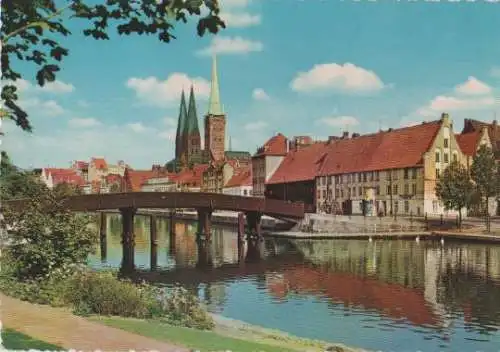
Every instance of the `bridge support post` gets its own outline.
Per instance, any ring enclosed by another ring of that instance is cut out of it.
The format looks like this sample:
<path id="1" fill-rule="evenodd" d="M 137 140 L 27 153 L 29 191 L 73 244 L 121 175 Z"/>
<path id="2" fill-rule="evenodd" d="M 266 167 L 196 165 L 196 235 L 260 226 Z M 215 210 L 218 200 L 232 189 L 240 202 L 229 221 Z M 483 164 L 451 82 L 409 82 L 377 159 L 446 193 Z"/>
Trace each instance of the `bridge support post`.
<path id="1" fill-rule="evenodd" d="M 176 211 L 175 209 L 171 209 L 169 213 L 169 255 L 175 255 L 175 249 L 176 251 L 175 244 L 176 239 L 175 234 L 175 228 L 176 224 L 175 223 L 175 217 Z"/>
<path id="2" fill-rule="evenodd" d="M 107 256 L 107 218 L 106 213 L 102 212 L 100 214 L 100 248 L 101 261 L 105 263 Z"/>
<path id="3" fill-rule="evenodd" d="M 210 241 L 211 235 L 211 217 L 212 211 L 209 209 L 197 209 L 198 217 L 198 230 L 197 235 L 198 239 Z"/>
<path id="4" fill-rule="evenodd" d="M 136 208 L 119 208 L 122 219 L 122 264 L 121 266 L 123 271 L 131 271 L 135 269 L 134 256 L 135 252 L 134 249 L 135 245 L 134 224 L 134 217 L 136 212 Z"/>
<path id="5" fill-rule="evenodd" d="M 156 215 L 151 215 L 150 218 L 150 267 L 153 272 L 157 269 L 157 249 L 158 245 L 157 234 L 157 219 Z"/>
<path id="6" fill-rule="evenodd" d="M 257 212 L 248 212 L 246 215 L 248 230 L 249 239 L 253 239 L 261 241 L 262 240 L 261 227 L 261 220 L 262 214 L 261 214 Z"/>

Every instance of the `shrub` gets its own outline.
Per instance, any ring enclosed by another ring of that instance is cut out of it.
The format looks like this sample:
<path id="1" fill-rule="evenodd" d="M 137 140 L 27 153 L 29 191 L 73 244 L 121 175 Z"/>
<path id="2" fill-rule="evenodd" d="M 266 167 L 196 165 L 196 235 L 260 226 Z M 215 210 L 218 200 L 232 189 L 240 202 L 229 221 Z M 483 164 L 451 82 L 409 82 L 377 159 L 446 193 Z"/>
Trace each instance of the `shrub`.
<path id="1" fill-rule="evenodd" d="M 215 324 L 212 318 L 205 310 L 202 306 L 197 297 L 193 295 L 183 287 L 179 286 L 176 286 L 166 292 L 168 293 L 162 297 L 162 309 L 166 314 L 165 321 L 171 324 L 175 324 L 205 330 L 209 330 L 213 328 Z"/>
<path id="2" fill-rule="evenodd" d="M 20 212 L 9 209 L 5 212 L 5 226 L 10 229 L 8 235 L 10 242 L 5 251 L 5 256 L 11 259 L 12 267 L 12 275 L 21 281 L 38 280 L 49 277 L 54 270 L 69 267 L 70 264 L 84 264 L 89 254 L 94 251 L 97 240 L 97 233 L 89 228 L 90 219 L 86 216 L 72 213 L 64 208 L 64 204 L 50 191 L 46 191 L 28 201 L 25 207 Z"/>
<path id="3" fill-rule="evenodd" d="M 160 311 L 159 306 L 159 302 L 155 299 L 153 287 L 139 286 L 125 280 L 119 280 L 113 272 L 99 272 L 83 271 L 74 275 L 68 280 L 65 292 L 65 300 L 74 307 L 75 313 L 80 313 L 106 315 L 113 315 L 125 317 L 146 318 L 151 318 L 154 314 Z"/>

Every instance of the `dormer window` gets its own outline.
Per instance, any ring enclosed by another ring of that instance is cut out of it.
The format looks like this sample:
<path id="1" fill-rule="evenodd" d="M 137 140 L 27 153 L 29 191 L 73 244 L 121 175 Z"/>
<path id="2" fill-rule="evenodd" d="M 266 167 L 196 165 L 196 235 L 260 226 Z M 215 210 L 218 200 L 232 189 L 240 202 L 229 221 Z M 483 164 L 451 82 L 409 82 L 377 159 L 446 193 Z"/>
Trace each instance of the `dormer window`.
<path id="1" fill-rule="evenodd" d="M 447 138 L 445 138 L 443 142 L 444 149 L 445 148 L 449 148 L 449 139 Z"/>

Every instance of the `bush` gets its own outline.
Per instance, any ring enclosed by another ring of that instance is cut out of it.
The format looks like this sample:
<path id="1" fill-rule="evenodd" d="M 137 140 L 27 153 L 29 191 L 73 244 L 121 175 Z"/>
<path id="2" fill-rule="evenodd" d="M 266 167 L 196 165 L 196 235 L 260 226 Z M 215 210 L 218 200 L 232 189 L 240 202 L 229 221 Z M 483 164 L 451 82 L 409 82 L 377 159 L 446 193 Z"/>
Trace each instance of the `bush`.
<path id="1" fill-rule="evenodd" d="M 74 214 L 67 210 L 56 195 L 49 190 L 29 200 L 20 212 L 9 209 L 5 212 L 5 226 L 9 229 L 8 236 L 10 242 L 5 251 L 5 255 L 12 262 L 12 275 L 21 281 L 38 280 L 49 277 L 53 271 L 67 267 L 71 264 L 86 264 L 87 256 L 94 251 L 97 240 L 97 233 L 89 228 L 90 218 L 79 214 Z"/>

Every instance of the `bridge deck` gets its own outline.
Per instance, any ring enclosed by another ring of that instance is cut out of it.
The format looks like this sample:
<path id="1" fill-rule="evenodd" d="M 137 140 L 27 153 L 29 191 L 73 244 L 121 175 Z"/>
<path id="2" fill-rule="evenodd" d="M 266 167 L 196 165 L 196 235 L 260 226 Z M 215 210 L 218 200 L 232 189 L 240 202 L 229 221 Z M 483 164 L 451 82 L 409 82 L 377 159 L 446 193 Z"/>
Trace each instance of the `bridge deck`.
<path id="1" fill-rule="evenodd" d="M 132 207 L 137 208 L 207 208 L 217 210 L 225 210 L 249 212 L 253 211 L 261 213 L 269 216 L 281 218 L 300 219 L 304 218 L 304 207 L 303 203 L 291 203 L 279 200 L 211 193 L 185 192 L 130 192 L 128 193 L 94 194 L 88 195 L 82 195 L 69 197 L 64 200 L 64 205 L 69 209 L 76 211 L 90 211 L 107 210 Z M 22 207 L 26 200 L 6 201 L 7 205 L 15 207 Z"/>

